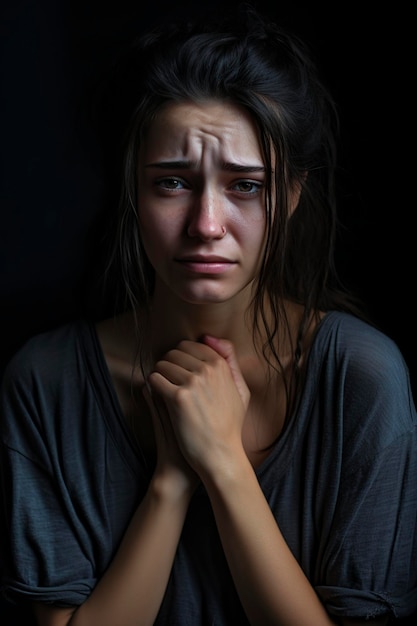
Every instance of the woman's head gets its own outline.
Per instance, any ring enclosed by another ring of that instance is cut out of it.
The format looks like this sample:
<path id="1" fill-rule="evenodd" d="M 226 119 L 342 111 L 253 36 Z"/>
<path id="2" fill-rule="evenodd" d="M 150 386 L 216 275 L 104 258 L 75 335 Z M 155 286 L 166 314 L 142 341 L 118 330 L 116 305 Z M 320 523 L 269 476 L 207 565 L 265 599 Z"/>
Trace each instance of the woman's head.
<path id="1" fill-rule="evenodd" d="M 153 271 L 144 254 L 137 223 L 137 161 L 139 150 L 150 124 L 160 107 L 168 101 L 202 102 L 215 99 L 236 104 L 247 110 L 256 124 L 267 174 L 266 180 L 267 244 L 258 282 L 257 302 L 262 302 L 265 291 L 277 304 L 284 297 L 305 303 L 308 308 L 325 307 L 329 275 L 333 274 L 332 260 L 335 219 L 333 179 L 336 162 L 334 136 L 337 120 L 332 100 L 320 80 L 303 44 L 249 9 L 227 20 L 209 21 L 205 19 L 195 24 L 183 24 L 159 28 L 136 41 L 130 52 L 129 83 L 135 103 L 127 140 L 124 173 L 124 189 L 120 216 L 119 249 L 127 293 L 143 304 L 149 296 L 153 283 Z M 289 219 L 288 202 L 294 191 L 301 189 L 299 207 Z"/>
<path id="2" fill-rule="evenodd" d="M 259 265 L 265 243 L 266 222 L 264 192 L 266 174 L 256 125 L 245 109 L 227 101 L 214 99 L 201 102 L 190 101 L 169 102 L 160 108 L 152 121 L 140 146 L 138 162 L 137 209 L 141 241 L 154 272 L 155 280 L 152 300 L 165 308 L 172 303 L 206 305 L 227 303 L 228 318 L 247 309 L 252 296 L 253 285 L 259 272 Z"/>

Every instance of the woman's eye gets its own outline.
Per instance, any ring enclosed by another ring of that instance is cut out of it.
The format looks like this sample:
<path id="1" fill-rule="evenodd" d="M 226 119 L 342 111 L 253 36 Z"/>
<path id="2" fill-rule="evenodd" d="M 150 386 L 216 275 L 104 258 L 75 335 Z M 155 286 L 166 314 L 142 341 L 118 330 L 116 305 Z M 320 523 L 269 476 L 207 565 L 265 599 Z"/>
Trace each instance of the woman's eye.
<path id="1" fill-rule="evenodd" d="M 263 186 L 261 182 L 246 180 L 241 180 L 233 185 L 233 189 L 240 193 L 249 194 L 255 194 L 259 192 Z"/>
<path id="2" fill-rule="evenodd" d="M 174 177 L 168 177 L 156 180 L 156 185 L 164 189 L 171 190 L 177 190 L 185 188 L 186 186 L 185 182 L 182 179 Z"/>

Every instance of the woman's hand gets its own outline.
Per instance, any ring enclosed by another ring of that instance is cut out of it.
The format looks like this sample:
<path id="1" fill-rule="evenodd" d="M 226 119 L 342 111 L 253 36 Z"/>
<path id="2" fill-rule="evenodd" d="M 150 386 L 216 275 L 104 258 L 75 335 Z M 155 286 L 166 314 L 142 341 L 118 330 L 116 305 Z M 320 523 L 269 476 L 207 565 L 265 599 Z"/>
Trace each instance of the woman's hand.
<path id="1" fill-rule="evenodd" d="M 199 481 L 198 477 L 185 459 L 179 448 L 164 401 L 150 390 L 148 387 L 144 386 L 142 392 L 151 413 L 155 438 L 157 457 L 156 466 L 152 481 L 157 484 L 158 491 L 162 490 L 173 495 L 179 492 L 186 491 L 193 492 Z"/>
<path id="2" fill-rule="evenodd" d="M 232 344 L 228 341 L 206 335 L 201 343 L 187 340 L 182 341 L 157 362 L 148 380 L 152 390 L 163 402 L 170 419 L 170 424 L 181 451 L 188 463 L 200 476 L 215 471 L 227 464 L 235 451 L 242 453 L 242 427 L 249 401 L 250 393 L 241 373 Z"/>

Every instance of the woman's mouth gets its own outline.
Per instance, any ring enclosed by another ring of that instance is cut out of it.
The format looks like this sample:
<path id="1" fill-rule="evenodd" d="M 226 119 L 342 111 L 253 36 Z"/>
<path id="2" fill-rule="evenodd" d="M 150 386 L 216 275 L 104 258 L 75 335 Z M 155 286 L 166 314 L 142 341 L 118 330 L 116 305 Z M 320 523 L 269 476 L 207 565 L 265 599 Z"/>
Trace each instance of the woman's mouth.
<path id="1" fill-rule="evenodd" d="M 229 271 L 236 263 L 236 262 L 224 257 L 216 255 L 190 255 L 177 258 L 176 261 L 183 267 L 190 272 L 202 274 L 220 274 Z"/>

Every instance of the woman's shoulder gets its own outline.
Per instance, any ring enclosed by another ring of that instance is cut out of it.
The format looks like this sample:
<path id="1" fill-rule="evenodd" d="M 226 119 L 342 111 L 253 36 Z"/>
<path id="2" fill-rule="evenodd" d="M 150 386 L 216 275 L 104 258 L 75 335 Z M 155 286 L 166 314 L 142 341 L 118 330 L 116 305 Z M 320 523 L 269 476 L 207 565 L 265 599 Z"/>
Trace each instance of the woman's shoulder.
<path id="1" fill-rule="evenodd" d="M 350 313 L 339 311 L 330 311 L 325 315 L 318 328 L 316 336 L 318 347 L 332 349 L 342 358 L 359 360 L 364 359 L 365 364 L 370 364 L 370 360 L 374 364 L 381 361 L 388 366 L 389 364 L 404 365 L 404 359 L 396 342 L 382 330 L 375 325 Z"/>
<path id="2" fill-rule="evenodd" d="M 401 351 L 393 339 L 372 324 L 350 314 L 341 312 L 330 312 L 324 318 L 317 332 L 312 361 L 320 364 L 320 376 L 325 378 L 328 388 L 336 389 L 343 405 L 348 412 L 373 421 L 372 415 L 376 413 L 392 426 L 395 422 L 399 429 L 415 427 L 417 417 L 411 388 L 409 370 Z"/>
<path id="3" fill-rule="evenodd" d="M 59 418 L 61 425 L 68 416 L 66 409 L 70 406 L 73 413 L 81 415 L 82 411 L 74 408 L 77 406 L 82 407 L 84 396 L 86 364 L 87 362 L 89 322 L 82 320 L 78 320 L 32 335 L 18 350 L 5 367 L 0 385 L 0 408 L 2 436 L 10 441 L 19 442 L 20 447 L 25 440 L 30 448 L 29 438 L 40 429 L 45 433 Z M 72 427 L 75 428 L 75 422 L 72 418 Z M 51 422 L 51 414 L 54 418 Z"/>
<path id="4" fill-rule="evenodd" d="M 3 375 L 5 379 L 43 376 L 47 371 L 52 372 L 62 371 L 72 360 L 76 359 L 81 347 L 83 336 L 87 337 L 92 325 L 87 320 L 79 319 L 37 333 L 26 339 L 9 360 L 5 367 Z"/>

